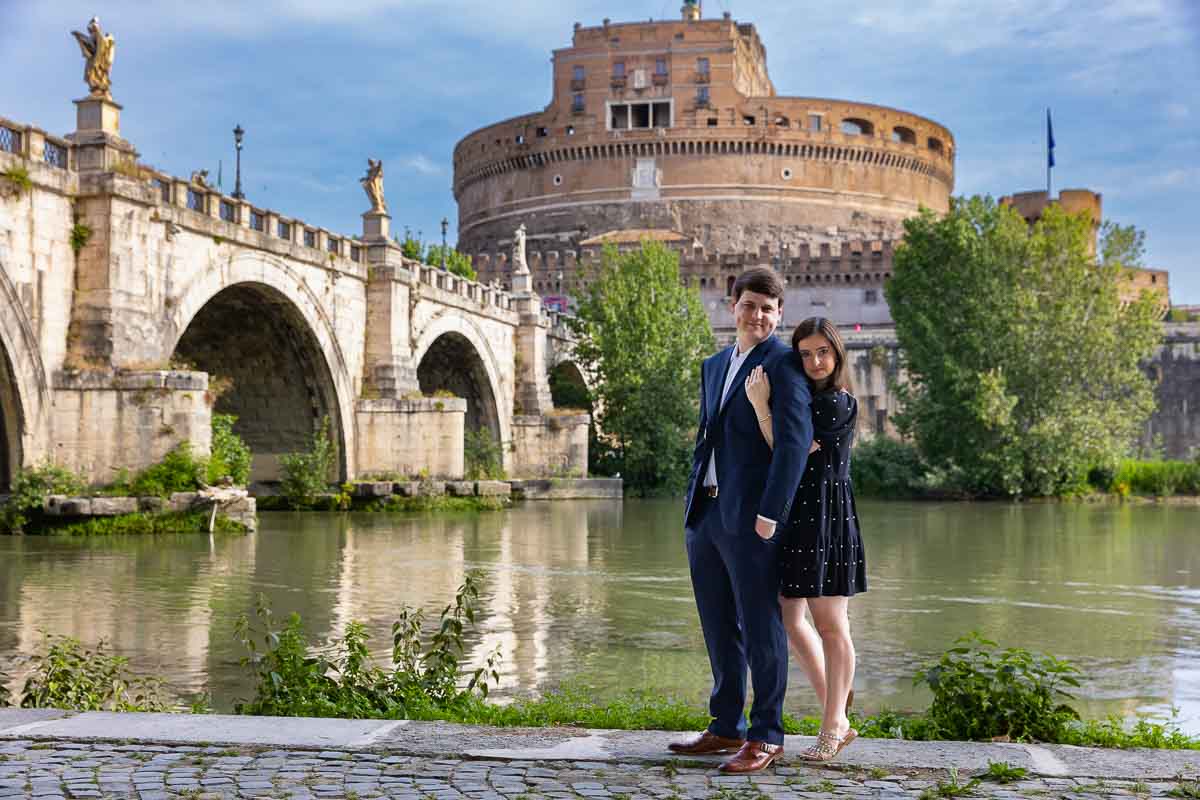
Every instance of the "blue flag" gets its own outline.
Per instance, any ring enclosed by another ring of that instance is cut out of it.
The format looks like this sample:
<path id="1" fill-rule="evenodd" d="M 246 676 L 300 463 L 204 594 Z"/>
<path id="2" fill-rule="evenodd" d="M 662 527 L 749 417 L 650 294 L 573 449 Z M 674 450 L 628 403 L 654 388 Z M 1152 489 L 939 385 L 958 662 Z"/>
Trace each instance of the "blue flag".
<path id="1" fill-rule="evenodd" d="M 1050 110 L 1048 107 L 1047 112 L 1047 146 L 1048 168 L 1055 167 L 1055 162 L 1054 153 L 1055 143 L 1052 126 Z"/>

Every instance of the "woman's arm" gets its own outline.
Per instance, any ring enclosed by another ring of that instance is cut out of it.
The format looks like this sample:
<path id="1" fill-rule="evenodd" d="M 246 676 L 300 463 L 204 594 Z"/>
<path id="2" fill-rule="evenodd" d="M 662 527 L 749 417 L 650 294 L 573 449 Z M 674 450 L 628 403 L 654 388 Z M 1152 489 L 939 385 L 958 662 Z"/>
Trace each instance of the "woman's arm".
<path id="1" fill-rule="evenodd" d="M 752 370 L 746 381 L 745 388 L 749 400 L 755 411 L 761 433 L 769 448 L 773 449 L 774 443 L 773 428 L 769 404 L 770 394 L 770 386 L 769 379 L 760 365 Z M 810 454 L 820 449 L 820 444 L 814 439 L 809 449 Z"/>
<path id="2" fill-rule="evenodd" d="M 751 372 L 745 381 L 745 391 L 750 402 L 755 411 L 761 433 L 769 448 L 774 448 L 774 439 L 769 402 L 770 396 L 770 385 L 768 377 L 761 366 L 757 366 Z"/>

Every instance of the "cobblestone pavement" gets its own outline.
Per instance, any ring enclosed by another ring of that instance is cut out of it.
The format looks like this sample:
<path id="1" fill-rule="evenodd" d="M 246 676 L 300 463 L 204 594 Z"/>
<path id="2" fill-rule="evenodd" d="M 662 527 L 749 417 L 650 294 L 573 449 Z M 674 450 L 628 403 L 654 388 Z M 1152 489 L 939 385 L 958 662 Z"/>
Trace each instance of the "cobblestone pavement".
<path id="1" fill-rule="evenodd" d="M 981 782 L 968 795 L 952 793 L 950 773 L 915 769 L 892 774 L 882 768 L 869 770 L 806 765 L 794 759 L 755 776 L 722 776 L 711 762 L 669 761 L 664 764 L 624 764 L 595 762 L 468 760 L 363 752 L 52 742 L 0 741 L 0 798 L 136 798 L 140 800 L 179 798 L 400 798 L 407 800 L 568 800 L 799 800 L 803 798 L 927 798 L 964 796 L 998 798 L 1200 797 L 1200 785 L 1180 779 L 1171 782 L 1137 783 L 1130 781 L 1035 777 L 1008 784 Z M 958 775 L 958 782 L 966 784 L 971 776 Z"/>

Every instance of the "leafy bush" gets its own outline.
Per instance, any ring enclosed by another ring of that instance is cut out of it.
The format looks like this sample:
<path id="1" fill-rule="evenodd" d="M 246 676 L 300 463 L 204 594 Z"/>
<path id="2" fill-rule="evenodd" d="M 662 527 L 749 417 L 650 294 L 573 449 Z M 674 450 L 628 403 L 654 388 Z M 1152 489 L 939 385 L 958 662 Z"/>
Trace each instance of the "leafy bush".
<path id="1" fill-rule="evenodd" d="M 1064 701 L 1073 698 L 1062 687 L 1079 687 L 1078 669 L 1067 661 L 1017 648 L 999 649 L 997 644 L 974 633 L 961 638 L 934 663 L 929 664 L 917 673 L 913 683 L 926 683 L 935 697 L 926 717 L 937 729 L 938 738 L 976 740 L 1005 736 L 1017 741 L 1034 740 L 1056 742 L 1065 735 L 1068 724 L 1079 719 L 1079 713 Z"/>
<path id="2" fill-rule="evenodd" d="M 46 498 L 50 495 L 58 494 L 75 495 L 80 494 L 87 488 L 83 478 L 70 470 L 47 462 L 38 468 L 19 471 L 12 483 L 10 498 L 0 511 L 0 532 L 18 532 L 34 518 L 40 517 Z"/>
<path id="3" fill-rule="evenodd" d="M 877 436 L 856 446 L 851 458 L 851 479 L 857 493 L 863 496 L 898 499 L 920 496 L 924 489 L 923 479 L 928 469 L 916 446 L 912 443 L 881 436 Z"/>
<path id="4" fill-rule="evenodd" d="M 212 439 L 211 452 L 206 471 L 208 484 L 216 484 L 226 476 L 230 477 L 235 485 L 244 486 L 249 482 L 251 459 L 251 450 L 233 429 L 238 417 L 231 415 L 213 413 L 212 418 Z"/>
<path id="5" fill-rule="evenodd" d="M 309 655 L 310 647 L 299 615 L 292 614 L 281 631 L 274 628 L 271 610 L 260 595 L 257 614 L 264 628 L 254 631 L 244 614 L 237 623 L 237 635 L 249 652 L 241 663 L 253 671 L 257 683 L 254 700 L 234 706 L 238 714 L 359 718 L 428 718 L 469 707 L 487 696 L 490 681 L 499 680 L 496 666 L 499 656 L 496 652 L 462 685 L 461 662 L 464 652 L 463 639 L 466 623 L 474 623 L 474 609 L 478 596 L 477 576 L 468 572 L 454 599 L 441 613 L 437 630 L 426 647 L 421 644 L 423 613 L 404 607 L 393 629 L 392 671 L 388 672 L 370 663 L 366 629 L 358 622 L 350 622 L 343 637 L 332 644 L 332 657 Z M 257 640 L 261 640 L 265 649 L 258 650 Z"/>
<path id="6" fill-rule="evenodd" d="M 466 431 L 464 444 L 465 480 L 501 480 L 506 476 L 503 467 L 501 444 L 495 440 L 490 430 L 485 427 L 480 427 L 476 431 Z"/>
<path id="7" fill-rule="evenodd" d="M 299 509 L 312 507 L 318 495 L 327 491 L 331 473 L 336 463 L 336 451 L 330 435 L 331 421 L 327 415 L 322 419 L 319 429 L 314 433 L 308 451 L 288 454 L 281 457 L 282 476 L 281 487 L 291 506 Z"/>
<path id="8" fill-rule="evenodd" d="M 169 708 L 160 696 L 162 680 L 154 677 L 135 677 L 128 672 L 128 659 L 108 654 L 102 640 L 94 650 L 86 649 L 78 639 L 65 636 L 53 636 L 46 634 L 47 651 L 34 658 L 34 670 L 25 683 L 21 704 L 24 708 L 56 708 L 83 711 L 164 711 Z"/>
<path id="9" fill-rule="evenodd" d="M 169 451 L 161 461 L 142 470 L 131 479 L 123 472 L 114 483 L 105 489 L 105 494 L 142 497 L 153 496 L 165 498 L 176 492 L 192 492 L 200 488 L 201 480 L 206 474 L 207 465 L 205 460 L 196 458 L 191 451 L 190 442 L 181 442 Z"/>

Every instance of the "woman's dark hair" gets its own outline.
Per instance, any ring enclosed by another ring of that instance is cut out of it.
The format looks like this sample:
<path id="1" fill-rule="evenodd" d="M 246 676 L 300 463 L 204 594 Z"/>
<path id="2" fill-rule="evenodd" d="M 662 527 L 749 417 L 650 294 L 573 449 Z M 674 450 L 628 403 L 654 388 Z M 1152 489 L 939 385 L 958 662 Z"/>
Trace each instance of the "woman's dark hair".
<path id="1" fill-rule="evenodd" d="M 829 341 L 836 357 L 836 365 L 823 386 L 817 387 L 805 371 L 805 376 L 817 391 L 832 389 L 844 390 L 853 393 L 851 377 L 847 368 L 845 346 L 836 326 L 826 317 L 811 317 L 800 322 L 792 336 L 792 349 L 798 354 L 800 341 L 815 334 L 819 334 Z"/>

